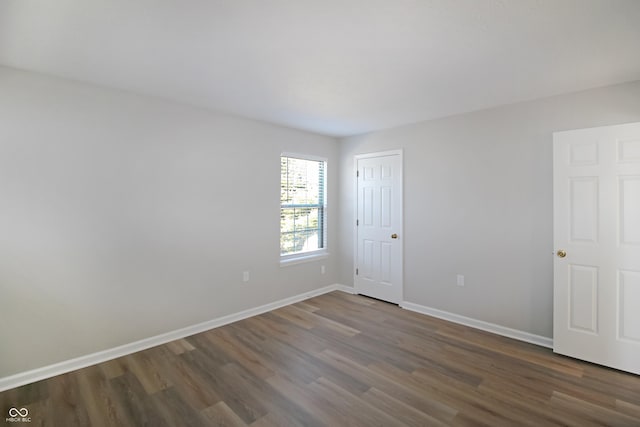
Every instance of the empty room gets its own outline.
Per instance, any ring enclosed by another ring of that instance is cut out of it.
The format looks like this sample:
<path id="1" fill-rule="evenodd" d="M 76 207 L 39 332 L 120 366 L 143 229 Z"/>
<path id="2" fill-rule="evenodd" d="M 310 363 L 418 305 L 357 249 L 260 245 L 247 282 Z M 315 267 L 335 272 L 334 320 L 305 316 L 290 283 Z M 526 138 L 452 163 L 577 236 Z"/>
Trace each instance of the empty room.
<path id="1" fill-rule="evenodd" d="M 0 426 L 640 426 L 640 1 L 636 0 L 56 0 L 0 0 Z"/>

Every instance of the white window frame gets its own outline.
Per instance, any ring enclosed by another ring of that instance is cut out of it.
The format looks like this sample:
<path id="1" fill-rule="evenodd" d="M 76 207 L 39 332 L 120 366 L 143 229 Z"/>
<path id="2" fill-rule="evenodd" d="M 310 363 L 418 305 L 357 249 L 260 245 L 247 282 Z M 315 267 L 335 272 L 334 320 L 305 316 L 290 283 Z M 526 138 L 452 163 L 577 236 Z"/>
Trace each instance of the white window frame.
<path id="1" fill-rule="evenodd" d="M 304 160 L 324 162 L 324 185 L 323 212 L 324 216 L 323 221 L 323 248 L 312 251 L 301 252 L 290 254 L 280 255 L 280 265 L 283 267 L 317 260 L 325 258 L 329 256 L 328 249 L 328 242 L 327 238 L 328 222 L 327 200 L 328 188 L 328 159 L 324 157 L 306 154 L 287 152 L 281 152 L 279 160 L 283 157 L 289 157 Z M 280 229 L 278 246 L 280 249 L 280 243 L 281 231 Z M 282 210 L 282 204 L 280 204 L 279 209 Z"/>

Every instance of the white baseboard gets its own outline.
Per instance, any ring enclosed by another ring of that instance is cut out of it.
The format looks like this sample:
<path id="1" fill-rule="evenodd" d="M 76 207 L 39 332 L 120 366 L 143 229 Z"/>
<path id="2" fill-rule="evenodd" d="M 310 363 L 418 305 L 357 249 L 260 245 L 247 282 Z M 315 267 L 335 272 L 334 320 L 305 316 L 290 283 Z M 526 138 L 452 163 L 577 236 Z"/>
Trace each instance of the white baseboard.
<path id="1" fill-rule="evenodd" d="M 518 330 L 495 324 L 467 317 L 437 309 L 408 302 L 403 302 L 399 305 L 405 309 L 449 321 L 507 337 L 549 348 L 553 348 L 553 340 L 550 338 Z"/>
<path id="2" fill-rule="evenodd" d="M 39 368 L 19 373 L 0 379 L 0 392 L 45 379 L 127 355 L 199 333 L 270 311 L 320 295 L 337 290 L 353 293 L 352 288 L 337 284 L 334 284 L 267 304 L 215 319 L 123 345 Z"/>
<path id="3" fill-rule="evenodd" d="M 356 294 L 356 292 L 355 288 L 351 286 L 347 286 L 339 284 L 336 284 L 336 290 L 351 294 Z"/>

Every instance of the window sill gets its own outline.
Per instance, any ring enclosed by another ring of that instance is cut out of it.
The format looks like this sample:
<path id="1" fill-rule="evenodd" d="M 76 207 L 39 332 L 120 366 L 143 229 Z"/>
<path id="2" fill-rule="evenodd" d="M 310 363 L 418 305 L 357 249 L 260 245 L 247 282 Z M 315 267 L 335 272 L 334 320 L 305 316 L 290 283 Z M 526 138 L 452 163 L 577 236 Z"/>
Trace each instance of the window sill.
<path id="1" fill-rule="evenodd" d="M 288 258 L 282 259 L 280 261 L 280 267 L 286 267 L 299 264 L 312 262 L 315 261 L 327 258 L 330 253 L 323 251 L 319 252 L 307 254 L 302 254 Z"/>

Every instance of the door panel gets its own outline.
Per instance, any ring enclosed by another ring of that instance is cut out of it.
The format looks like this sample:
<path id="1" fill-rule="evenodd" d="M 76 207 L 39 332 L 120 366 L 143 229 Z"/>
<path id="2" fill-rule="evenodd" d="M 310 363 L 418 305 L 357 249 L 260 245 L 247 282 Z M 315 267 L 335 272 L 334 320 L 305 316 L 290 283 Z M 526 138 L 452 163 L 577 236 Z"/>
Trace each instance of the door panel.
<path id="1" fill-rule="evenodd" d="M 401 241 L 402 221 L 402 193 L 401 170 L 402 164 L 400 154 L 388 154 L 384 155 L 374 155 L 357 158 L 356 165 L 358 173 L 357 183 L 356 261 L 355 287 L 357 292 L 387 301 L 398 303 L 402 301 L 402 245 Z"/>
<path id="2" fill-rule="evenodd" d="M 570 328 L 577 331 L 587 332 L 597 334 L 597 306 L 598 284 L 598 270 L 596 267 L 575 265 L 570 265 L 569 270 L 570 277 L 569 282 L 570 289 L 569 312 Z"/>
<path id="3" fill-rule="evenodd" d="M 621 227 L 620 234 L 622 244 L 640 245 L 640 176 L 634 177 L 621 177 L 619 180 L 620 205 L 619 214 L 620 215 L 619 222 Z"/>
<path id="4" fill-rule="evenodd" d="M 636 162 L 640 161 L 640 139 L 632 139 L 628 140 L 624 140 L 618 141 L 618 158 L 619 162 Z"/>
<path id="5" fill-rule="evenodd" d="M 580 241 L 585 242 L 596 243 L 598 234 L 598 177 L 570 178 L 570 238 L 572 242 Z"/>
<path id="6" fill-rule="evenodd" d="M 566 257 L 554 257 L 554 351 L 563 354 L 635 373 L 640 375 L 640 263 L 640 123 L 554 133 L 554 245 L 556 250 L 566 250 Z"/>
<path id="7" fill-rule="evenodd" d="M 620 328 L 620 338 L 640 343 L 640 311 L 637 302 L 640 301 L 640 272 L 636 271 L 625 271 L 621 270 L 619 273 L 619 294 L 620 316 L 619 320 Z"/>
<path id="8" fill-rule="evenodd" d="M 598 165 L 598 147 L 597 143 L 591 143 L 577 142 L 569 146 L 569 162 L 571 166 Z"/>

